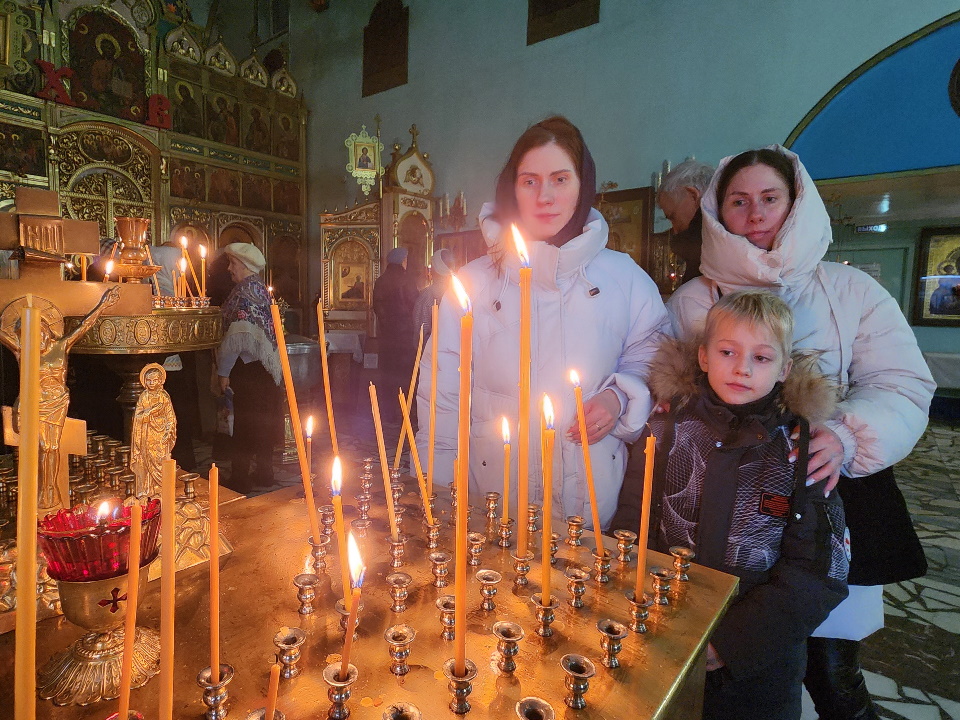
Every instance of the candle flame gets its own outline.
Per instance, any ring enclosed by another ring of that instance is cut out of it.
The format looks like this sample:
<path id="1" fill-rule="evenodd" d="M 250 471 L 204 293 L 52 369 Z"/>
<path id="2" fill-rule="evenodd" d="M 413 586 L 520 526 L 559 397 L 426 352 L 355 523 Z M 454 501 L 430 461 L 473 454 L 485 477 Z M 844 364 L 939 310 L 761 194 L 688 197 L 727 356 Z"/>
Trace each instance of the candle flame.
<path id="1" fill-rule="evenodd" d="M 578 373 L 574 370 L 570 370 L 570 379 L 572 383 L 575 387 L 580 387 L 580 381 Z"/>
<path id="2" fill-rule="evenodd" d="M 306 423 L 306 436 L 308 439 L 312 438 L 314 424 L 314 420 L 312 415 L 308 417 Z"/>
<path id="3" fill-rule="evenodd" d="M 105 279 L 107 279 L 113 272 L 115 264 L 113 260 L 109 260 L 106 264 L 105 269 Z"/>
<path id="4" fill-rule="evenodd" d="M 199 245 L 199 250 L 201 258 L 205 259 L 207 254 L 207 249 L 206 245 L 202 244 Z"/>
<path id="5" fill-rule="evenodd" d="M 97 523 L 105 522 L 111 513 L 111 509 L 109 501 L 103 501 L 100 505 L 97 512 Z"/>
<path id="6" fill-rule="evenodd" d="M 452 278 L 453 288 L 459 302 L 465 313 L 470 313 L 472 309 L 469 297 L 466 292 L 464 287 L 458 277 L 453 273 Z"/>
<path id="7" fill-rule="evenodd" d="M 549 429 L 553 429 L 554 425 L 554 411 L 552 403 L 549 397 L 545 394 L 543 397 L 543 411 L 546 427 Z"/>
<path id="8" fill-rule="evenodd" d="M 74 264 L 71 262 L 67 262 L 66 264 L 66 268 L 69 270 L 71 270 L 74 268 Z"/>
<path id="9" fill-rule="evenodd" d="M 342 489 L 342 464 L 339 456 L 335 456 L 332 469 L 331 486 L 331 491 L 333 495 L 340 496 Z"/>
<path id="10" fill-rule="evenodd" d="M 179 260 L 179 265 L 181 273 L 184 274 L 186 273 L 187 265 L 187 261 L 184 257 Z"/>
<path id="11" fill-rule="evenodd" d="M 362 586 L 363 581 L 366 568 L 363 564 L 359 549 L 353 534 L 351 531 L 348 536 L 348 552 L 351 580 L 351 587 L 358 588 Z"/>
<path id="12" fill-rule="evenodd" d="M 510 427 L 508 421 L 506 417 L 502 417 L 502 432 L 503 440 L 504 444 L 510 444 L 511 437 L 510 432 Z"/>
<path id="13" fill-rule="evenodd" d="M 187 236 L 181 236 L 180 240 L 181 248 L 186 249 L 188 245 L 188 241 L 186 237 Z"/>
<path id="14" fill-rule="evenodd" d="M 511 228 L 518 256 L 519 256 L 522 267 L 530 267 L 530 259 L 525 242 L 516 225 L 511 223 Z"/>

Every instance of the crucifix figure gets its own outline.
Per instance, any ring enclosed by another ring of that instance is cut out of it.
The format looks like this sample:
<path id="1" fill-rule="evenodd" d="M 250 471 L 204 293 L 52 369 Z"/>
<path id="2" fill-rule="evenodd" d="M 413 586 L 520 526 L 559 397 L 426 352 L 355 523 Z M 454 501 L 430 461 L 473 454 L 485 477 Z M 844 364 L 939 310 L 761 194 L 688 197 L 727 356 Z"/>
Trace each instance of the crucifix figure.
<path id="1" fill-rule="evenodd" d="M 35 305 L 41 308 L 40 409 L 40 461 L 38 506 L 43 511 L 67 506 L 58 479 L 61 472 L 60 444 L 69 402 L 69 393 L 66 383 L 68 356 L 71 348 L 94 324 L 103 312 L 119 300 L 120 292 L 117 286 L 105 292 L 98 303 L 69 334 L 64 334 L 63 317 L 55 305 L 40 297 L 35 297 Z M 20 309 L 26 303 L 26 298 L 18 298 L 7 305 L 0 316 L 0 341 L 12 351 L 19 362 L 20 358 Z M 17 433 L 19 425 L 18 412 L 14 412 L 12 432 Z"/>

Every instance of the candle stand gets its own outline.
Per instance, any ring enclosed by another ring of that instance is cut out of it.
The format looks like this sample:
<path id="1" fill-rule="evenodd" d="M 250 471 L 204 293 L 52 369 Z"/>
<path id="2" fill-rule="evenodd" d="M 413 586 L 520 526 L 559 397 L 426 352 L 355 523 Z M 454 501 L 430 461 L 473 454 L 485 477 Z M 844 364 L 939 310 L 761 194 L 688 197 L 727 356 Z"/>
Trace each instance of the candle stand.
<path id="1" fill-rule="evenodd" d="M 196 680 L 202 691 L 202 700 L 207 709 L 205 713 L 206 720 L 223 720 L 227 715 L 231 704 L 228 693 L 227 687 L 234 677 L 235 672 L 233 667 L 228 664 L 220 664 L 219 681 L 213 681 L 210 667 L 205 668 L 198 673 Z"/>
<path id="2" fill-rule="evenodd" d="M 274 643 L 278 649 L 278 658 L 281 664 L 281 679 L 291 679 L 298 676 L 302 671 L 298 664 L 301 657 L 301 647 L 306 639 L 306 634 L 302 629 L 295 627 L 284 627 L 279 630 L 274 639 Z"/>

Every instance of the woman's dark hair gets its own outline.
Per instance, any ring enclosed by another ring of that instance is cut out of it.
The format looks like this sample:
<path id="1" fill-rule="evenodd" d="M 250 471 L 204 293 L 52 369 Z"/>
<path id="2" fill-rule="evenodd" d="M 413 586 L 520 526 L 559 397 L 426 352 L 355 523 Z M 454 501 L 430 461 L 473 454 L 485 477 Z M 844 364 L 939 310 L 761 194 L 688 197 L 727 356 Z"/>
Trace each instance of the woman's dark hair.
<path id="1" fill-rule="evenodd" d="M 530 127 L 517 140 L 503 169 L 498 177 L 496 189 L 496 203 L 497 217 L 503 225 L 517 220 L 518 214 L 515 189 L 518 166 L 525 154 L 531 150 L 554 142 L 567 153 L 573 161 L 581 185 L 577 208 L 569 222 L 553 237 L 546 241 L 559 247 L 571 239 L 581 234 L 596 194 L 596 172 L 594 162 L 579 130 L 564 116 L 552 116 Z"/>
<path id="2" fill-rule="evenodd" d="M 764 164 L 776 171 L 788 188 L 791 206 L 796 199 L 796 186 L 794 165 L 790 158 L 781 151 L 767 148 L 746 151 L 734 157 L 721 171 L 717 184 L 717 199 L 718 215 L 722 215 L 722 209 L 725 195 L 728 187 L 734 176 L 744 168 L 760 164 Z"/>

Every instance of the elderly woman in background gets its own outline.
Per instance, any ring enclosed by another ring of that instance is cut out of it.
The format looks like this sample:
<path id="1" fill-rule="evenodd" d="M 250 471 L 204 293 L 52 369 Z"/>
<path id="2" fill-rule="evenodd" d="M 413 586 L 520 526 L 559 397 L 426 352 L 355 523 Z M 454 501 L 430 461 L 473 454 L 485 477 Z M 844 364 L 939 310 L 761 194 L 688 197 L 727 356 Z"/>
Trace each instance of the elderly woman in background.
<path id="1" fill-rule="evenodd" d="M 229 273 L 236 284 L 224 303 L 222 309 L 225 331 L 216 358 L 220 392 L 233 392 L 234 420 L 230 479 L 224 483 L 238 492 L 247 493 L 255 486 L 267 487 L 273 484 L 272 451 L 282 439 L 282 420 L 281 367 L 271 315 L 269 293 L 258 273 L 265 267 L 265 258 L 259 249 L 248 243 L 231 243 L 222 250 L 229 258 Z M 256 470 L 251 473 L 251 463 L 256 460 Z"/>
<path id="2" fill-rule="evenodd" d="M 805 683 L 821 720 L 867 720 L 876 716 L 859 664 L 859 641 L 883 626 L 882 586 L 925 574 L 926 560 L 891 467 L 911 451 L 927 424 L 927 414 L 935 386 L 914 335 L 894 298 L 872 277 L 849 265 L 822 261 L 832 238 L 830 219 L 815 184 L 796 155 L 777 146 L 748 151 L 722 161 L 702 201 L 703 223 L 702 276 L 682 286 L 668 302 L 678 337 L 692 338 L 702 331 L 708 310 L 723 295 L 751 288 L 769 289 L 791 306 L 795 317 L 794 346 L 819 353 L 819 369 L 842 389 L 835 414 L 825 422 L 811 425 L 806 485 L 821 487 L 826 494 L 838 489 L 844 505 L 849 536 L 849 595 L 810 637 Z"/>

